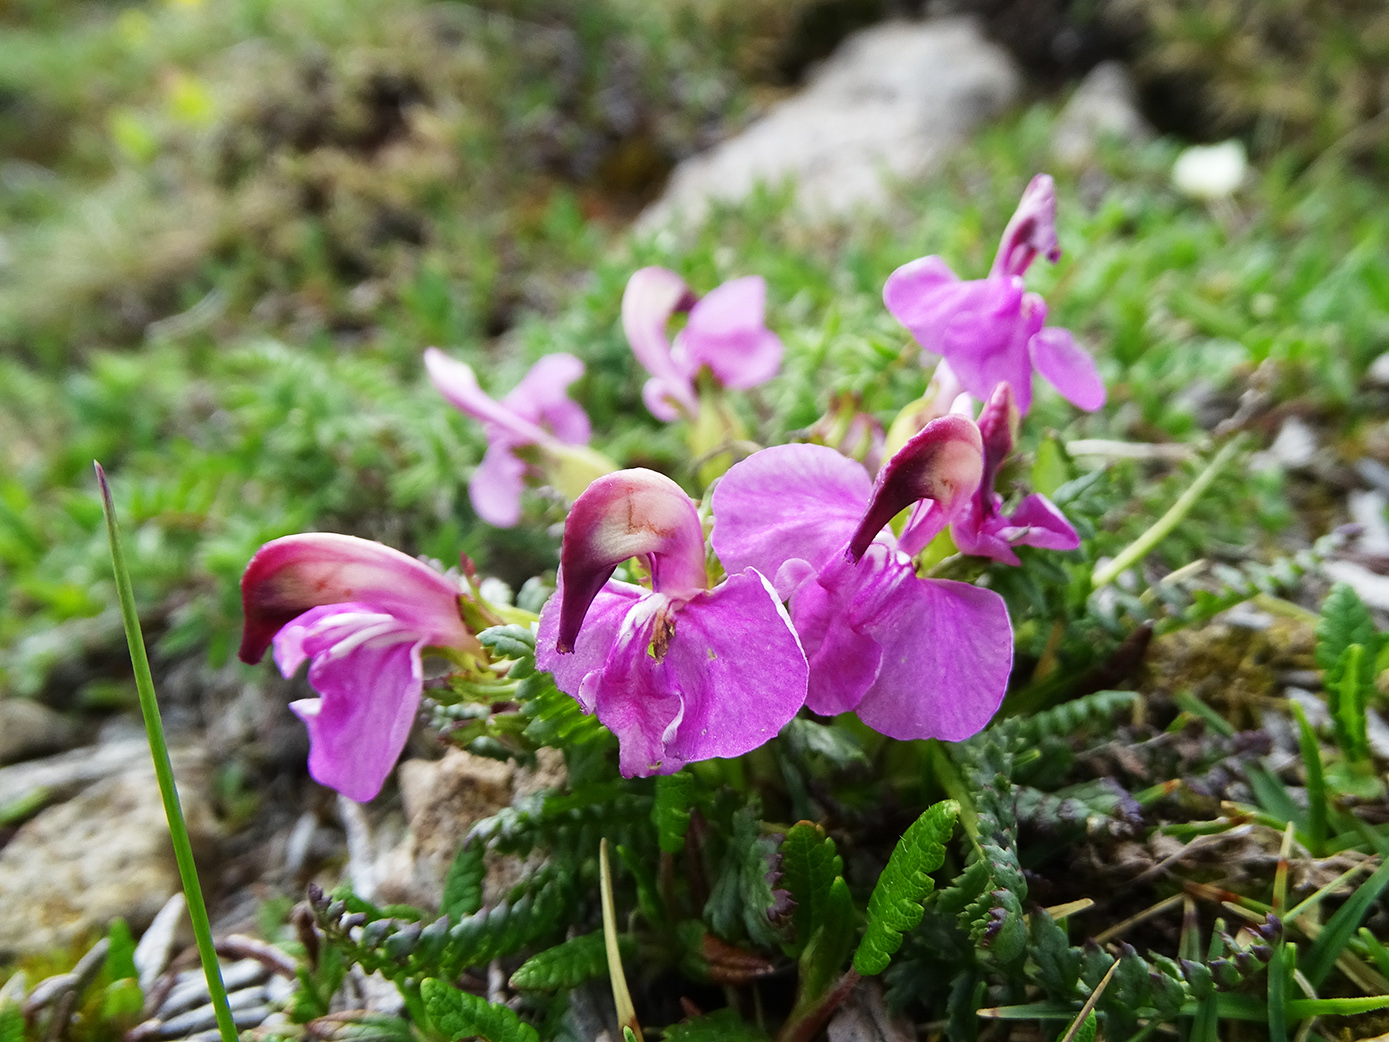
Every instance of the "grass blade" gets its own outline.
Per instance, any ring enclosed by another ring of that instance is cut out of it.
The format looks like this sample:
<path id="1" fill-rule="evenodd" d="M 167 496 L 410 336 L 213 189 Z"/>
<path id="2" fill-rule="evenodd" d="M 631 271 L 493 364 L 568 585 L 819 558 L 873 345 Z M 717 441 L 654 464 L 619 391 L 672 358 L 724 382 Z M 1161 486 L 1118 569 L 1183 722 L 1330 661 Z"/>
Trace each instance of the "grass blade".
<path id="1" fill-rule="evenodd" d="M 1389 883 L 1389 861 L 1384 861 L 1379 867 L 1334 914 L 1309 949 L 1302 963 L 1305 975 L 1314 987 L 1320 988 L 1347 944 L 1380 894 Z"/>
<path id="2" fill-rule="evenodd" d="M 124 626 L 156 776 L 165 810 L 178 868 L 219 1031 L 223 1042 L 237 1042 L 237 1036 L 215 952 L 208 914 L 198 879 L 190 840 L 178 795 L 152 678 L 125 560 L 109 484 L 100 463 L 94 463 L 103 503 L 112 561 Z"/>

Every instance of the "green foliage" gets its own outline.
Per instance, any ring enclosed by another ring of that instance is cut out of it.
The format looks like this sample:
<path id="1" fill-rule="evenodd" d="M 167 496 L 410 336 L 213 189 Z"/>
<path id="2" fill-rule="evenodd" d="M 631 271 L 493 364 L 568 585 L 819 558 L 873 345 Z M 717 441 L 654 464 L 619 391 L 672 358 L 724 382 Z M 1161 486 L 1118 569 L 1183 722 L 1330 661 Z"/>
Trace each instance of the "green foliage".
<path id="1" fill-rule="evenodd" d="M 482 887 L 486 877 L 485 844 L 464 842 L 460 847 L 454 858 L 446 875 L 440 911 L 444 915 L 460 919 L 475 913 L 482 907 L 483 899 Z"/>
<path id="2" fill-rule="evenodd" d="M 1356 761 L 1366 761 L 1369 756 L 1366 713 L 1369 701 L 1374 692 L 1373 658 L 1362 644 L 1352 644 L 1346 648 L 1335 665 L 1326 672 L 1325 683 L 1332 722 L 1338 745 L 1347 757 Z"/>
<path id="3" fill-rule="evenodd" d="M 530 958 L 512 974 L 511 985 L 517 989 L 550 991 L 572 988 L 591 978 L 607 975 L 608 970 L 604 935 L 600 930 L 569 939 Z M 624 959 L 634 958 L 636 952 L 635 944 L 629 935 L 624 934 L 617 939 Z"/>
<path id="4" fill-rule="evenodd" d="M 25 1019 L 21 1008 L 17 1002 L 0 1002 L 0 1042 L 24 1042 L 25 1036 Z"/>
<path id="5" fill-rule="evenodd" d="M 1318 667 L 1328 671 L 1335 669 L 1342 661 L 1347 650 L 1354 644 L 1369 650 L 1371 660 L 1377 654 L 1382 638 L 1377 632 L 1368 610 L 1353 587 L 1345 583 L 1336 583 L 1332 587 L 1322 605 L 1316 628 L 1315 660 Z"/>
<path id="6" fill-rule="evenodd" d="M 697 787 L 697 780 L 692 773 L 682 771 L 674 774 L 658 777 L 655 784 L 655 799 L 652 809 L 652 820 L 657 829 L 659 845 L 663 853 L 676 854 L 683 850 L 685 843 L 685 835 L 690 823 L 690 812 Z"/>
<path id="7" fill-rule="evenodd" d="M 781 882 L 795 903 L 793 922 L 797 940 L 803 946 L 830 920 L 832 913 L 832 893 L 843 869 L 842 859 L 836 852 L 835 844 L 822 827 L 803 820 L 789 830 L 781 845 Z"/>
<path id="8" fill-rule="evenodd" d="M 420 993 L 431 1021 L 449 1042 L 459 1042 L 464 1039 L 474 1037 L 490 1042 L 539 1042 L 539 1036 L 535 1029 L 521 1020 L 514 1011 L 504 1006 L 488 1003 L 484 998 L 461 991 L 436 978 L 426 978 L 420 982 Z"/>
<path id="9" fill-rule="evenodd" d="M 734 940 L 742 933 L 757 946 L 773 947 L 779 943 L 780 934 L 770 917 L 783 906 L 773 884 L 778 847 L 776 839 L 762 831 L 755 807 L 743 807 L 734 814 L 727 848 L 720 873 L 711 890 L 703 916 L 713 932 L 726 940 Z"/>
<path id="10" fill-rule="evenodd" d="M 865 934 L 854 956 L 854 968 L 862 975 L 874 975 L 886 969 L 893 955 L 901 945 L 903 933 L 914 928 L 921 921 L 923 904 L 935 888 L 930 873 L 940 868 L 945 859 L 945 845 L 951 835 L 960 807 L 953 801 L 947 800 L 928 808 L 906 831 L 896 846 L 870 897 Z"/>
<path id="11" fill-rule="evenodd" d="M 745 1022 L 732 1010 L 724 1009 L 708 1015 L 697 1017 L 672 1025 L 666 1029 L 664 1039 L 668 1042 L 764 1042 L 769 1038 L 764 1031 Z"/>

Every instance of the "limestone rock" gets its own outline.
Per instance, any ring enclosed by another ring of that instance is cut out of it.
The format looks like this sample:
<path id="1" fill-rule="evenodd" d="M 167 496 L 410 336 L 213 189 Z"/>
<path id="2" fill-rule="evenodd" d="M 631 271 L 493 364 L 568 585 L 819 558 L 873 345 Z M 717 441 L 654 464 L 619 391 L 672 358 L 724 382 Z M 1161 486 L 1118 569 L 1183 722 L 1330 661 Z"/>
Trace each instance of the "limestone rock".
<path id="1" fill-rule="evenodd" d="M 859 208 L 883 208 L 891 181 L 919 178 L 934 168 L 979 124 L 1008 106 L 1018 95 L 1022 78 L 1012 58 L 985 38 L 973 19 L 953 17 L 918 22 L 890 21 L 853 35 L 830 57 L 802 91 L 776 105 L 743 132 L 678 165 L 663 194 L 639 219 L 638 230 L 654 231 L 679 218 L 692 223 L 702 218 L 712 200 L 735 201 L 748 197 L 759 184 L 778 185 L 789 179 L 797 183 L 797 200 L 810 216 L 845 215 Z"/>
<path id="2" fill-rule="evenodd" d="M 1106 61 L 1098 65 L 1086 75 L 1059 115 L 1053 135 L 1052 154 L 1063 165 L 1074 168 L 1083 166 L 1094 159 L 1099 146 L 1106 138 L 1132 144 L 1150 140 L 1155 133 L 1138 110 L 1136 89 L 1126 67 L 1118 61 Z"/>
<path id="3" fill-rule="evenodd" d="M 442 897 L 444 878 L 457 849 L 474 823 L 511 805 L 515 766 L 452 748 L 439 760 L 414 759 L 401 762 L 396 774 L 410 831 L 382 868 L 378 891 L 383 900 L 403 901 L 428 907 L 437 907 Z"/>
<path id="4" fill-rule="evenodd" d="M 73 724 L 60 714 L 38 702 L 16 698 L 0 698 L 0 764 L 10 764 L 63 749 L 72 743 L 74 732 Z"/>
<path id="5" fill-rule="evenodd" d="M 0 917 L 0 957 L 45 952 L 105 928 L 114 917 L 124 917 L 137 932 L 147 926 L 180 885 L 158 788 L 147 751 L 144 765 L 95 782 L 69 801 L 47 808 L 21 827 L 0 853 L 0 887 L 6 914 Z M 215 836 L 215 824 L 205 794 L 207 768 L 201 755 L 191 751 L 175 754 L 174 763 L 184 812 L 196 850 L 205 851 Z"/>

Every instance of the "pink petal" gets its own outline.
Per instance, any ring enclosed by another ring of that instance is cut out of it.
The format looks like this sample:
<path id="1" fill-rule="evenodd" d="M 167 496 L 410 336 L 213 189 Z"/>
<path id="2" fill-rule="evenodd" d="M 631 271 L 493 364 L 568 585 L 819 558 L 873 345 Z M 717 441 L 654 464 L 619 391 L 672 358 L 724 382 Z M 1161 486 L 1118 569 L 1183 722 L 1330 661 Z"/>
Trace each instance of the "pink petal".
<path id="1" fill-rule="evenodd" d="M 475 510 L 482 520 L 498 528 L 510 528 L 518 523 L 521 513 L 521 500 L 527 466 L 515 453 L 511 444 L 504 441 L 492 441 L 469 481 L 469 496 Z"/>
<path id="2" fill-rule="evenodd" d="M 898 513 L 920 500 L 929 499 L 940 503 L 947 515 L 953 514 L 962 500 L 972 495 L 978 487 L 983 465 L 982 447 L 979 430 L 973 421 L 958 415 L 948 415 L 931 421 L 909 440 L 879 471 L 868 507 L 849 544 L 849 551 L 855 559 L 860 558 L 879 533 Z"/>
<path id="3" fill-rule="evenodd" d="M 429 376 L 436 388 L 453 406 L 486 425 L 489 440 L 502 435 L 514 444 L 530 444 L 547 440 L 547 435 L 532 418 L 520 414 L 508 405 L 498 402 L 482 391 L 471 367 L 432 347 L 425 350 L 424 360 Z"/>
<path id="4" fill-rule="evenodd" d="M 952 538 L 960 552 L 969 555 L 987 557 L 1004 564 L 1019 565 L 1020 561 L 1006 537 L 1008 522 L 998 516 L 1000 498 L 990 490 L 970 503 L 951 523 Z"/>
<path id="5" fill-rule="evenodd" d="M 1039 493 L 1027 496 L 1008 519 L 1008 528 L 1004 533 L 1011 542 L 1042 548 L 1067 551 L 1079 548 L 1080 540 L 1074 528 L 1057 507 L 1046 497 Z"/>
<path id="6" fill-rule="evenodd" d="M 625 618 L 596 690 L 598 718 L 619 736 L 621 769 L 624 776 L 672 773 L 689 761 L 741 755 L 767 742 L 796 713 L 805 700 L 806 662 L 789 619 L 774 592 L 761 576 L 751 571 L 731 577 L 713 591 L 701 592 L 685 603 L 654 595 L 648 596 Z M 660 651 L 660 633 L 668 634 Z"/>
<path id="7" fill-rule="evenodd" d="M 556 645 L 561 654 L 571 650 L 590 604 L 620 563 L 633 557 L 647 557 L 652 565 L 653 590 L 681 595 L 704 589 L 707 583 L 703 530 L 694 503 L 670 478 L 647 469 L 631 469 L 601 476 L 592 482 L 572 507 L 565 524 L 560 567 L 564 588 Z"/>
<path id="8" fill-rule="evenodd" d="M 978 423 L 984 451 L 984 469 L 979 488 L 992 493 L 999 469 L 1013 449 L 1019 417 L 1011 384 L 1002 381 L 995 389 L 981 410 Z"/>
<path id="9" fill-rule="evenodd" d="M 1085 350 L 1075 343 L 1073 336 L 1068 330 L 1056 327 L 1041 328 L 1028 342 L 1031 359 L 1038 372 L 1053 385 L 1062 396 L 1081 409 L 1093 411 L 1102 407 L 1106 399 L 1106 391 L 1093 359 Z"/>
<path id="10" fill-rule="evenodd" d="M 759 275 L 726 281 L 697 302 L 691 310 L 686 328 L 677 339 L 676 353 L 683 356 L 690 372 L 697 372 L 701 365 L 707 365 L 723 386 L 734 389 L 746 389 L 760 384 L 773 377 L 779 369 L 784 349 L 780 339 L 765 328 L 766 282 Z"/>
<path id="11" fill-rule="evenodd" d="M 307 726 L 310 739 L 309 772 L 315 780 L 363 803 L 376 796 L 404 747 L 418 710 L 422 684 L 421 650 L 429 640 L 386 613 L 373 612 L 368 605 L 354 604 L 314 608 L 286 628 L 283 651 L 277 638 L 277 659 L 283 667 L 304 652 L 310 656 L 309 683 L 321 697 L 292 703 L 291 707 Z"/>
<path id="12" fill-rule="evenodd" d="M 810 670 L 806 701 L 807 708 L 823 715 L 835 715 L 854 710 L 875 680 L 880 667 L 882 651 L 877 642 L 855 629 L 852 618 L 852 607 L 863 586 L 879 578 L 884 558 L 895 555 L 879 543 L 856 565 L 839 556 L 829 562 L 815 582 L 804 583 L 796 590 L 791 602 L 792 618 L 805 650 Z"/>
<path id="13" fill-rule="evenodd" d="M 975 291 L 973 283 L 963 283 L 940 257 L 932 255 L 914 260 L 896 269 L 888 278 L 884 287 L 884 303 L 891 314 L 911 331 L 923 348 L 938 355 L 943 354 L 937 335 L 945 317 L 959 306 L 960 301 Z"/>
<path id="14" fill-rule="evenodd" d="M 940 336 L 941 352 L 949 362 L 966 390 L 977 398 L 987 400 L 1000 382 L 1012 385 L 1019 411 L 1025 413 L 1030 406 L 1032 369 L 1027 347 L 1028 339 L 1041 328 L 1045 318 L 1045 306 L 1036 294 L 1025 294 L 1020 279 L 995 278 L 972 283 L 980 291 L 945 318 Z"/>
<path id="15" fill-rule="evenodd" d="M 667 755 L 686 762 L 741 755 L 769 741 L 797 712 L 805 701 L 807 670 L 805 656 L 784 607 L 766 579 L 753 570 L 730 576 L 714 590 L 696 595 L 680 609 L 675 620 L 675 633 L 662 665 L 684 697 L 684 713 L 673 740 L 667 744 Z"/>
<path id="16" fill-rule="evenodd" d="M 999 594 L 963 583 L 917 579 L 912 577 L 890 589 L 863 624 L 863 631 L 882 647 L 882 661 L 876 679 L 856 709 L 861 721 L 879 732 L 901 740 L 928 738 L 959 742 L 986 727 L 1005 695 L 1012 662 L 1013 637 L 1006 607 Z"/>
<path id="17" fill-rule="evenodd" d="M 652 376 L 644 383 L 642 394 L 643 402 L 654 417 L 664 422 L 674 422 L 682 418 L 693 417 L 698 411 L 698 402 L 691 383 L 685 378 L 667 378 Z"/>
<path id="18" fill-rule="evenodd" d="M 712 504 L 715 520 L 711 543 L 728 573 L 739 572 L 750 567 L 768 576 L 777 576 L 784 563 L 800 558 L 816 569 L 844 548 L 868 501 L 872 483 L 862 465 L 823 445 L 793 444 L 764 449 L 733 466 L 713 489 Z"/>
<path id="19" fill-rule="evenodd" d="M 664 404 L 667 398 L 674 400 L 691 417 L 698 411 L 698 402 L 690 382 L 693 372 L 680 368 L 673 359 L 666 329 L 674 314 L 693 305 L 694 297 L 677 273 L 658 267 L 646 267 L 635 272 L 629 280 L 622 299 L 622 322 L 625 334 L 637 360 L 657 381 L 657 391 L 644 390 L 644 400 L 658 418 L 666 419 L 656 410 L 670 411 Z"/>
<path id="20" fill-rule="evenodd" d="M 581 360 L 568 353 L 553 353 L 539 358 L 519 384 L 500 403 L 524 418 L 547 428 L 561 441 L 567 444 L 587 445 L 591 434 L 589 420 L 584 410 L 567 395 L 568 387 L 584 374 L 585 368 Z"/>
<path id="21" fill-rule="evenodd" d="M 481 650 L 463 624 L 459 612 L 459 585 L 423 563 L 383 544 L 346 535 L 314 533 L 283 537 L 263 545 L 249 563 L 241 581 L 245 622 L 240 657 L 249 664 L 259 661 L 277 631 L 312 607 L 362 601 L 431 637 L 431 643 Z"/>
<path id="22" fill-rule="evenodd" d="M 576 699 L 586 712 L 593 712 L 595 687 L 615 643 L 623 622 L 638 600 L 650 594 L 639 586 L 611 580 L 596 594 L 589 607 L 571 652 L 561 653 L 556 649 L 563 596 L 563 577 L 561 573 L 559 587 L 543 608 L 539 623 L 536 645 L 536 663 L 540 669 L 553 674 L 558 688 Z"/>
<path id="23" fill-rule="evenodd" d="M 1048 174 L 1037 174 L 1029 183 L 1015 212 L 1006 227 L 990 275 L 1022 276 L 1039 253 L 1054 263 L 1059 259 L 1061 252 L 1055 228 L 1056 203 L 1054 181 Z"/>

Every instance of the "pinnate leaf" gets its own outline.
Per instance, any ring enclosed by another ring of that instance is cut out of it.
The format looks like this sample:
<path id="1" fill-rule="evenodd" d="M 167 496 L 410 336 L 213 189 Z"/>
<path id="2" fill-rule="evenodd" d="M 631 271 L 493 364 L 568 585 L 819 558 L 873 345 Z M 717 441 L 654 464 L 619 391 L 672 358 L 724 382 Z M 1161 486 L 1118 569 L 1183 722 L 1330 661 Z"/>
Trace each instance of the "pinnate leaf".
<path id="1" fill-rule="evenodd" d="M 655 785 L 655 799 L 652 811 L 652 821 L 657 826 L 660 849 L 665 853 L 675 854 L 684 849 L 685 836 L 690 820 L 690 812 L 697 780 L 692 774 L 682 771 L 671 775 L 657 777 Z"/>
<path id="2" fill-rule="evenodd" d="M 793 919 L 798 943 L 805 944 L 825 922 L 832 888 L 836 878 L 842 873 L 842 860 L 837 853 L 835 844 L 822 827 L 807 821 L 801 821 L 789 830 L 782 844 L 782 885 L 790 894 L 796 905 Z"/>
<path id="3" fill-rule="evenodd" d="M 521 1020 L 515 1012 L 505 1006 L 495 1005 L 478 996 L 463 992 L 436 978 L 426 978 L 420 984 L 420 992 L 430 1019 L 446 1038 L 454 1041 L 476 1037 L 491 1042 L 539 1042 L 539 1036 L 535 1029 Z"/>
<path id="4" fill-rule="evenodd" d="M 959 803 L 947 799 L 927 809 L 907 830 L 889 858 L 869 901 L 867 929 L 854 958 L 854 969 L 865 977 L 882 972 L 902 943 L 903 933 L 916 927 L 923 916 L 923 903 L 935 888 L 930 873 L 938 869 L 944 861 L 946 843 L 950 837 L 959 811 Z"/>
<path id="5" fill-rule="evenodd" d="M 563 942 L 528 959 L 512 976 L 510 982 L 516 989 L 552 991 L 574 987 L 589 979 L 606 974 L 608 970 L 604 937 L 602 931 L 595 931 Z M 619 947 L 624 958 L 633 958 L 636 953 L 636 944 L 629 935 L 618 937 Z"/>
<path id="6" fill-rule="evenodd" d="M 486 874 L 485 855 L 486 845 L 480 842 L 465 842 L 458 851 L 446 875 L 440 912 L 459 919 L 476 913 L 483 905 L 483 884 Z"/>
<path id="7" fill-rule="evenodd" d="M 1346 583 L 1337 583 L 1332 588 L 1323 604 L 1316 630 L 1315 662 L 1322 670 L 1332 670 L 1342 658 L 1349 647 L 1357 644 L 1371 650 L 1370 659 L 1374 658 L 1378 640 L 1374 624 L 1368 610 L 1354 589 Z"/>

